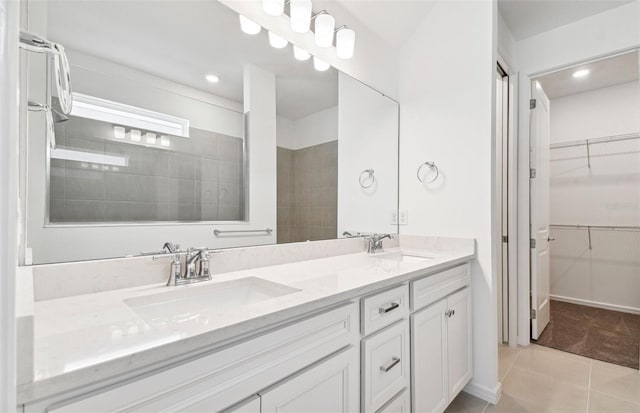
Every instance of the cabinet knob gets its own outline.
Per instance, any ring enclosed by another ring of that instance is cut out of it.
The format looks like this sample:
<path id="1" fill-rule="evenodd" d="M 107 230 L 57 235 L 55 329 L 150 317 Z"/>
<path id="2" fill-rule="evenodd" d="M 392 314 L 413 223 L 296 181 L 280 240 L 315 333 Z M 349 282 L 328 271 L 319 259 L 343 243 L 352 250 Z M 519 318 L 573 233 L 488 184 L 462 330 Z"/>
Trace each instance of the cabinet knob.
<path id="1" fill-rule="evenodd" d="M 452 317 L 455 313 L 455 310 L 453 309 L 451 309 L 447 311 L 446 310 L 445 314 L 448 318 Z"/>

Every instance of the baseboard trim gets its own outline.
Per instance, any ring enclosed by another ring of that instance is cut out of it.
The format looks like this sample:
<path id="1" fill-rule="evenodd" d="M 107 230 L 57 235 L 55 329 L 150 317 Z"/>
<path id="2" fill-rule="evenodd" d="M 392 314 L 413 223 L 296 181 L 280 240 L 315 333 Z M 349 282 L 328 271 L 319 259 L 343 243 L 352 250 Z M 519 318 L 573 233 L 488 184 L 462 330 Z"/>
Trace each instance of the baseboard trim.
<path id="1" fill-rule="evenodd" d="M 553 300 L 582 305 L 593 307 L 622 312 L 634 314 L 640 314 L 640 308 L 631 307 L 619 305 L 587 300 L 568 297 L 550 294 L 549 298 Z"/>
<path id="2" fill-rule="evenodd" d="M 496 388 L 491 389 L 472 380 L 464 387 L 463 391 L 474 396 L 486 401 L 494 405 L 496 405 L 500 399 L 502 392 L 501 384 L 499 381 L 495 387 Z"/>

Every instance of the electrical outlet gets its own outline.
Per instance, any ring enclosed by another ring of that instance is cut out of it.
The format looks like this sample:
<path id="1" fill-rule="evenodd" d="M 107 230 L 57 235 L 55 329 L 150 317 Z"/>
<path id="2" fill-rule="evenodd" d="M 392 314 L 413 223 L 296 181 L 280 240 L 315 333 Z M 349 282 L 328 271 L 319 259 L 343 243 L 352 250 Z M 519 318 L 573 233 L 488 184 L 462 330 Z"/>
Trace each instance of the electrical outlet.
<path id="1" fill-rule="evenodd" d="M 399 225 L 408 225 L 408 211 L 406 210 L 401 210 L 399 213 Z"/>
<path id="2" fill-rule="evenodd" d="M 391 217 L 391 225 L 397 225 L 398 223 L 398 213 L 397 211 L 393 211 Z"/>

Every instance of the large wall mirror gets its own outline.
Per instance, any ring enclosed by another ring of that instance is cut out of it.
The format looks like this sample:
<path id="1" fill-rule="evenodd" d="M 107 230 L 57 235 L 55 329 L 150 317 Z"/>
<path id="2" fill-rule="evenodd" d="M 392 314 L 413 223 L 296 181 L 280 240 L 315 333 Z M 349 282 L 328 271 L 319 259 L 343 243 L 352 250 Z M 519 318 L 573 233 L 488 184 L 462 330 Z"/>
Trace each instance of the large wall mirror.
<path id="1" fill-rule="evenodd" d="M 48 263 L 129 256 L 157 250 L 168 240 L 188 247 L 219 248 L 340 238 L 346 232 L 398 232 L 392 220 L 398 205 L 398 103 L 332 67 L 318 67 L 290 44 L 276 49 L 265 30 L 253 35 L 242 32 L 238 14 L 217 1 L 61 1 L 29 2 L 29 29 L 65 46 L 69 59 L 73 92 L 73 111 L 63 116 L 51 75 L 55 65 L 44 55 L 23 54 L 26 85 L 23 100 L 51 103 L 55 128 L 53 136 L 47 136 L 44 116 L 29 111 L 27 132 L 23 138 L 23 207 L 26 213 L 23 243 L 26 263 Z"/>

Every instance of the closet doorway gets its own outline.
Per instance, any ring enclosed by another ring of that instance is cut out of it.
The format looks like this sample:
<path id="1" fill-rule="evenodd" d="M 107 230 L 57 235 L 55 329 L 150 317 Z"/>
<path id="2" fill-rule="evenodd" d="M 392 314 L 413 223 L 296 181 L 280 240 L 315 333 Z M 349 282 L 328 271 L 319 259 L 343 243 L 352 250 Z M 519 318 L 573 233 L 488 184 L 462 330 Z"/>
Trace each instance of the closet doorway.
<path id="1" fill-rule="evenodd" d="M 538 344 L 596 359 L 638 369 L 640 356 L 640 72 L 638 49 L 539 76 L 532 79 L 530 108 L 531 164 L 530 176 L 531 300 L 531 337 Z"/>

